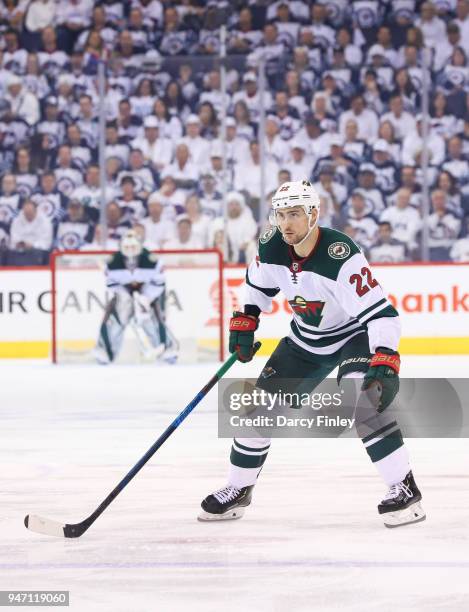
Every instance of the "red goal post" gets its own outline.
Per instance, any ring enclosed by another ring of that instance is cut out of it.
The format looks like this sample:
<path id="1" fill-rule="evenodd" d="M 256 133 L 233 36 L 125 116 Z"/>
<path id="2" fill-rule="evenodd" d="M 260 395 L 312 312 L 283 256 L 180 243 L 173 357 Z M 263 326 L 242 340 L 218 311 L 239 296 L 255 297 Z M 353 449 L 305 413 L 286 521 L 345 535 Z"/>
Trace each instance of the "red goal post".
<path id="1" fill-rule="evenodd" d="M 181 362 L 217 360 L 224 360 L 224 287 L 222 254 L 216 249 L 201 250 L 155 250 L 151 252 L 163 261 L 166 278 L 166 309 L 168 326 L 181 344 Z M 85 251 L 66 250 L 53 252 L 50 259 L 52 302 L 52 344 L 51 355 L 53 363 L 81 361 L 92 361 L 91 353 L 97 338 L 107 299 L 104 274 L 106 262 L 116 251 L 102 250 Z"/>

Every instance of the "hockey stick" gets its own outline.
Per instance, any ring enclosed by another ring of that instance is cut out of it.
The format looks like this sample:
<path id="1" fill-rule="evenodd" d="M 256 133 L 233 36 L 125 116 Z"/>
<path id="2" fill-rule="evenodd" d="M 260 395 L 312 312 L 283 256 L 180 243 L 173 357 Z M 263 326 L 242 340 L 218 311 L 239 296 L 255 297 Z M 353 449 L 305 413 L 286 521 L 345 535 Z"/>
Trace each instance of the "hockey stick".
<path id="1" fill-rule="evenodd" d="M 200 402 L 225 374 L 237 360 L 237 354 L 233 352 L 216 373 L 194 398 L 167 428 L 150 448 L 88 518 L 77 524 L 63 524 L 56 521 L 34 515 L 27 515 L 23 521 L 27 529 L 46 535 L 69 538 L 77 538 L 83 535 L 118 495 L 130 482 L 143 467 Z M 259 350 L 261 343 L 257 341 L 254 346 L 254 353 Z"/>

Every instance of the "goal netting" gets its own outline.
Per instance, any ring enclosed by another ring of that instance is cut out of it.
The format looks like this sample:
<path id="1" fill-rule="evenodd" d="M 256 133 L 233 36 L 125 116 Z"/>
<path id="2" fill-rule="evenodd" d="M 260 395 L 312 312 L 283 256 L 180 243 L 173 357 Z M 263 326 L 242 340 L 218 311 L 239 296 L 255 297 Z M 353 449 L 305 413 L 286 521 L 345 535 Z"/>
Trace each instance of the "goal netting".
<path id="1" fill-rule="evenodd" d="M 223 269 L 222 258 L 218 250 L 192 251 L 154 251 L 155 255 L 163 261 L 166 278 L 166 324 L 180 344 L 179 363 L 193 363 L 223 359 Z M 106 263 L 113 253 L 109 251 L 63 251 L 53 253 L 51 260 L 52 284 L 52 361 L 56 363 L 73 362 L 91 362 L 95 360 L 94 352 L 106 304 L 112 295 L 106 291 L 105 280 Z M 130 363 L 153 360 L 154 355 L 150 358 L 142 352 L 141 339 L 130 324 L 126 330 L 122 349 L 116 362 Z"/>

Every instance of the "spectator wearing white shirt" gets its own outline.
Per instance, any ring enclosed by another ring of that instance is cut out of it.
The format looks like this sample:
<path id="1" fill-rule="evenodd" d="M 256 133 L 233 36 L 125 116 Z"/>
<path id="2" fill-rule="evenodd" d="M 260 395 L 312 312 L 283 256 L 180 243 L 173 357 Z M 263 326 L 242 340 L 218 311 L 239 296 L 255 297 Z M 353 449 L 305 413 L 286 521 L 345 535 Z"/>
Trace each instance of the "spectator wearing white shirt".
<path id="1" fill-rule="evenodd" d="M 436 48 L 446 37 L 446 31 L 445 22 L 441 19 L 437 17 L 435 6 L 430 2 L 424 2 L 420 8 L 420 17 L 415 21 L 415 25 L 421 30 L 424 36 L 426 46 Z"/>
<path id="2" fill-rule="evenodd" d="M 358 138 L 358 125 L 355 119 L 349 119 L 345 126 L 345 130 L 344 153 L 359 163 L 367 157 L 367 150 L 369 145 L 365 140 Z"/>
<path id="3" fill-rule="evenodd" d="M 55 29 L 53 26 L 48 26 L 42 30 L 41 34 L 42 50 L 38 52 L 38 59 L 41 70 L 46 77 L 51 78 L 57 78 L 71 59 L 64 51 L 59 49 L 57 45 L 57 37 Z M 70 75 L 72 84 L 73 86 L 75 83 L 74 75 Z"/>
<path id="4" fill-rule="evenodd" d="M 446 202 L 446 195 L 442 190 L 436 189 L 431 193 L 431 200 L 433 212 L 428 218 L 423 220 L 423 223 L 428 226 L 429 234 L 429 242 L 430 260 L 435 261 L 448 260 L 450 250 L 457 238 L 461 227 L 461 221 L 452 214 L 448 212 Z"/>
<path id="5" fill-rule="evenodd" d="M 179 214 L 176 219 L 176 236 L 165 242 L 164 248 L 167 250 L 196 250 L 204 248 L 202 242 L 197 238 L 192 235 L 192 224 L 188 214 Z"/>
<path id="6" fill-rule="evenodd" d="M 469 177 L 469 164 L 463 155 L 463 147 L 461 138 L 458 136 L 454 136 L 448 140 L 448 154 L 442 166 L 442 168 L 448 172 L 457 179 L 460 185 L 467 182 Z"/>
<path id="7" fill-rule="evenodd" d="M 12 221 L 19 211 L 23 199 L 17 189 L 16 179 L 15 174 L 7 173 L 3 175 L 1 180 L 0 203 L 0 222 L 8 226 L 9 226 Z"/>
<path id="8" fill-rule="evenodd" d="M 132 149 L 139 149 L 143 154 L 145 160 L 152 164 L 155 169 L 162 171 L 171 163 L 173 155 L 173 147 L 170 140 L 159 135 L 159 122 L 157 118 L 153 116 L 149 116 L 144 119 L 144 135 L 133 140 L 131 144 Z"/>
<path id="9" fill-rule="evenodd" d="M 148 78 L 142 78 L 139 82 L 134 95 L 130 97 L 131 110 L 133 114 L 142 118 L 147 116 L 152 113 L 152 109 L 155 101 L 155 87 L 152 81 Z"/>
<path id="10" fill-rule="evenodd" d="M 391 206 L 384 210 L 380 217 L 380 221 L 385 221 L 391 224 L 394 238 L 405 245 L 412 251 L 416 250 L 417 246 L 417 236 L 422 226 L 421 218 L 417 210 L 410 205 L 410 201 L 412 193 L 409 189 L 402 187 L 397 191 L 395 205 Z"/>
<path id="11" fill-rule="evenodd" d="M 79 249 L 85 244 L 91 242 L 93 235 L 94 229 L 92 224 L 86 213 L 85 207 L 77 200 L 71 199 L 68 204 L 66 217 L 58 224 L 56 235 L 56 248 L 63 250 L 74 250 Z"/>
<path id="12" fill-rule="evenodd" d="M 131 8 L 138 8 L 142 13 L 145 26 L 151 29 L 156 27 L 161 28 L 163 25 L 163 4 L 158 0 L 131 0 Z"/>
<path id="13" fill-rule="evenodd" d="M 173 210 L 181 214 L 184 210 L 184 206 L 187 195 L 186 191 L 177 188 L 176 182 L 172 176 L 166 176 L 162 181 L 160 189 L 158 193 L 162 200 L 168 212 Z M 174 219 L 174 216 L 170 217 Z"/>
<path id="14" fill-rule="evenodd" d="M 201 204 L 197 195 L 193 194 L 188 196 L 185 206 L 185 211 L 191 222 L 192 226 L 192 236 L 200 241 L 204 248 L 208 248 L 209 226 L 210 228 L 211 221 L 210 217 L 202 212 Z"/>
<path id="15" fill-rule="evenodd" d="M 216 190 L 216 183 L 214 173 L 207 171 L 201 175 L 200 186 L 197 193 L 202 207 L 202 211 L 212 219 L 222 215 L 222 194 Z"/>
<path id="16" fill-rule="evenodd" d="M 433 67 L 436 73 L 442 70 L 451 57 L 456 46 L 460 46 L 467 47 L 467 42 L 464 46 L 461 36 L 459 26 L 453 22 L 446 25 L 446 37 L 437 43 L 439 44 L 436 46 L 433 61 Z"/>
<path id="17" fill-rule="evenodd" d="M 406 135 L 403 141 L 402 154 L 402 161 L 403 165 L 415 166 L 416 156 L 423 150 L 422 128 L 423 122 L 422 115 L 420 114 L 416 117 L 417 123 L 417 127 L 416 131 Z M 444 161 L 445 153 L 445 143 L 443 138 L 429 129 L 428 142 L 428 148 L 432 153 L 432 165 L 439 165 Z"/>
<path id="18" fill-rule="evenodd" d="M 451 173 L 445 170 L 439 173 L 436 187 L 444 191 L 447 197 L 447 205 L 448 211 L 453 213 L 456 216 L 460 218 L 463 216 L 463 212 L 461 204 L 461 195 L 458 183 Z"/>
<path id="19" fill-rule="evenodd" d="M 246 72 L 243 77 L 243 82 L 244 90 L 234 93 L 232 100 L 233 105 L 236 105 L 240 101 L 245 103 L 250 115 L 251 120 L 257 122 L 259 115 L 259 111 L 261 102 L 257 84 L 257 75 L 253 72 Z M 264 96 L 264 104 L 265 108 L 270 108 L 272 104 L 272 97 L 269 91 L 267 90 Z"/>
<path id="20" fill-rule="evenodd" d="M 27 52 L 24 48 L 20 48 L 18 32 L 13 29 L 7 29 L 3 34 L 4 47 L 3 58 L 3 68 L 15 74 L 24 74 L 26 69 L 27 57 Z"/>
<path id="21" fill-rule="evenodd" d="M 129 221 L 132 224 L 139 222 L 145 217 L 147 212 L 145 204 L 143 200 L 136 195 L 135 190 L 136 185 L 134 179 L 130 176 L 126 176 L 124 175 L 120 182 L 121 195 L 115 199 L 116 203 L 123 209 L 125 215 L 125 219 Z"/>
<path id="22" fill-rule="evenodd" d="M 11 238 L 10 240 L 11 248 L 20 251 L 29 251 L 35 249 L 45 251 L 49 251 L 52 245 L 53 231 L 51 222 L 37 210 L 37 206 L 32 200 L 26 200 L 23 205 L 19 214 L 12 222 L 10 233 Z"/>
<path id="23" fill-rule="evenodd" d="M 383 114 L 380 118 L 380 122 L 389 121 L 394 126 L 396 138 L 401 139 L 412 132 L 416 131 L 416 122 L 413 116 L 404 110 L 403 100 L 400 95 L 393 95 L 390 100 L 389 104 L 390 112 Z"/>
<path id="24" fill-rule="evenodd" d="M 288 143 L 279 136 L 279 125 L 280 123 L 278 119 L 275 115 L 268 115 L 265 124 L 265 132 L 266 136 L 265 145 L 265 151 L 266 157 L 281 166 L 286 162 L 287 162 L 290 157 Z"/>
<path id="25" fill-rule="evenodd" d="M 215 140 L 211 141 L 209 159 L 202 172 L 211 174 L 213 176 L 215 183 L 215 188 L 217 192 L 222 193 L 223 191 L 223 180 L 226 180 L 229 189 L 233 182 L 233 166 L 227 164 L 225 176 L 223 172 L 222 145 L 220 141 Z"/>
<path id="26" fill-rule="evenodd" d="M 32 126 L 38 122 L 40 117 L 39 106 L 38 100 L 34 94 L 26 90 L 23 86 L 20 78 L 16 75 L 11 75 L 8 80 L 8 90 L 5 98 L 10 104 L 12 115 L 22 119 L 27 122 L 29 126 Z"/>
<path id="27" fill-rule="evenodd" d="M 398 56 L 397 52 L 394 48 L 393 44 L 391 27 L 387 26 L 381 26 L 377 33 L 377 43 L 382 47 L 384 52 L 384 56 L 389 66 L 396 66 L 398 61 Z"/>
<path id="28" fill-rule="evenodd" d="M 376 169 L 374 165 L 369 163 L 364 163 L 359 166 L 358 181 L 358 185 L 355 191 L 360 192 L 364 199 L 366 204 L 366 214 L 373 214 L 377 219 L 385 207 L 384 199 L 381 190 L 377 188 L 376 181 Z"/>
<path id="29" fill-rule="evenodd" d="M 261 191 L 260 178 L 260 150 L 258 141 L 254 141 L 250 143 L 250 157 L 243 163 L 238 165 L 235 170 L 234 184 L 237 191 L 245 191 L 254 200 L 259 200 Z M 265 196 L 276 189 L 277 185 L 278 165 L 272 160 L 267 159 L 265 166 Z"/>
<path id="30" fill-rule="evenodd" d="M 180 142 L 176 147 L 174 162 L 167 166 L 162 173 L 162 179 L 169 175 L 175 180 L 177 188 L 188 191 L 196 187 L 199 176 L 199 169 L 190 159 L 189 149 L 185 142 Z"/>
<path id="31" fill-rule="evenodd" d="M 232 191 L 227 194 L 227 207 L 228 217 L 226 225 L 226 229 L 230 259 L 233 263 L 246 263 L 251 261 L 255 255 L 256 247 L 255 240 L 258 229 L 251 210 L 247 207 L 245 199 L 241 193 Z"/>
<path id="32" fill-rule="evenodd" d="M 225 142 L 227 159 L 232 165 L 241 163 L 249 156 L 249 143 L 247 139 L 238 135 L 237 130 L 237 123 L 233 116 L 226 117 L 226 138 Z"/>
<path id="33" fill-rule="evenodd" d="M 288 170 L 292 181 L 297 181 L 310 180 L 311 177 L 313 164 L 306 156 L 305 146 L 301 140 L 297 139 L 292 139 L 289 144 L 290 144 L 291 158 L 289 162 L 280 164 L 280 167 Z"/>
<path id="34" fill-rule="evenodd" d="M 351 99 L 350 110 L 344 112 L 340 115 L 339 126 L 339 130 L 342 135 L 345 136 L 345 127 L 348 120 L 353 119 L 357 122 L 358 128 L 358 138 L 371 142 L 375 140 L 377 136 L 379 123 L 375 113 L 365 107 L 363 96 L 361 94 L 357 94 Z"/>
<path id="35" fill-rule="evenodd" d="M 131 223 L 125 217 L 125 212 L 115 201 L 111 201 L 106 205 L 107 235 L 108 239 L 120 241 L 123 236 L 131 227 Z"/>
<path id="36" fill-rule="evenodd" d="M 137 195 L 143 199 L 146 199 L 150 193 L 154 191 L 159 182 L 158 174 L 151 163 L 146 163 L 142 150 L 137 149 L 131 150 L 129 161 L 129 169 L 121 172 L 117 180 L 120 181 L 123 175 L 131 175 L 135 182 Z"/>
<path id="37" fill-rule="evenodd" d="M 332 208 L 331 214 L 336 217 L 340 217 L 342 208 L 345 203 L 347 196 L 347 190 L 344 185 L 334 180 L 334 170 L 333 165 L 323 164 L 319 170 L 319 181 L 313 184 L 319 195 L 326 198 L 330 201 Z"/>
<path id="38" fill-rule="evenodd" d="M 71 148 L 67 145 L 63 145 L 59 147 L 57 159 L 57 164 L 54 172 L 57 182 L 57 189 L 67 196 L 70 196 L 73 191 L 83 183 L 83 177 L 81 172 L 74 167 L 72 163 Z"/>
<path id="39" fill-rule="evenodd" d="M 165 104 L 164 100 L 160 98 L 156 98 L 153 107 L 153 112 L 159 121 L 160 127 L 160 132 L 161 136 L 168 138 L 173 141 L 179 140 L 183 134 L 182 124 L 180 118 L 175 115 L 170 115 Z"/>
<path id="40" fill-rule="evenodd" d="M 81 32 L 91 25 L 93 5 L 93 0 L 59 0 L 56 10 L 56 25 L 58 25 L 58 35 L 60 42 L 60 46 L 65 49 L 68 54 L 72 52 L 76 41 Z"/>
<path id="41" fill-rule="evenodd" d="M 200 136 L 200 120 L 198 116 L 194 114 L 192 114 L 187 117 L 185 125 L 186 135 L 181 140 L 181 142 L 187 145 L 191 160 L 194 164 L 200 168 L 206 165 L 208 157 L 210 153 L 210 143 L 205 139 Z"/>
<path id="42" fill-rule="evenodd" d="M 369 49 L 368 56 L 367 66 L 362 69 L 361 74 L 361 81 L 363 82 L 365 76 L 370 69 L 376 74 L 377 82 L 382 92 L 386 92 L 391 91 L 393 87 L 394 69 L 389 63 L 386 56 L 386 52 L 383 46 L 379 44 L 375 44 Z"/>
<path id="43" fill-rule="evenodd" d="M 461 34 L 461 38 L 469 53 L 469 48 L 467 48 L 469 44 L 469 4 L 468 0 L 457 0 L 456 7 L 456 18 L 452 21 L 459 27 Z"/>
<path id="44" fill-rule="evenodd" d="M 328 155 L 329 151 L 329 135 L 321 132 L 320 123 L 312 114 L 308 114 L 305 118 L 304 127 L 300 129 L 296 135 L 295 139 L 302 142 L 305 147 L 306 154 L 313 166 L 317 161 L 319 159 Z"/>
<path id="45" fill-rule="evenodd" d="M 443 92 L 440 91 L 435 93 L 432 99 L 432 106 L 430 123 L 433 131 L 447 140 L 461 131 L 461 125 L 462 121 L 456 116 L 448 112 L 447 107 L 447 98 Z"/>
<path id="46" fill-rule="evenodd" d="M 377 223 L 371 216 L 366 214 L 366 203 L 362 194 L 355 190 L 351 195 L 349 202 L 346 223 L 351 225 L 357 231 L 357 239 L 364 248 L 369 249 L 376 239 L 377 231 Z"/>
<path id="47" fill-rule="evenodd" d="M 378 234 L 376 239 L 368 251 L 368 260 L 372 263 L 399 263 L 406 260 L 406 246 L 393 237 L 392 228 L 391 223 L 383 221 L 378 224 Z"/>
<path id="48" fill-rule="evenodd" d="M 155 194 L 148 199 L 148 216 L 141 220 L 140 224 L 145 228 L 145 233 L 146 239 L 151 246 L 151 248 L 158 249 L 164 248 L 165 242 L 175 237 L 175 224 L 174 220 L 163 218 L 164 206 L 160 198 Z"/>
<path id="49" fill-rule="evenodd" d="M 116 157 L 120 159 L 123 166 L 127 166 L 129 161 L 130 149 L 129 145 L 119 139 L 119 134 L 116 122 L 115 121 L 106 123 L 106 143 L 105 154 L 106 158 L 111 157 Z"/>
<path id="50" fill-rule="evenodd" d="M 469 218 L 466 218 L 466 236 L 455 241 L 450 250 L 450 254 L 451 260 L 458 263 L 469 262 Z"/>

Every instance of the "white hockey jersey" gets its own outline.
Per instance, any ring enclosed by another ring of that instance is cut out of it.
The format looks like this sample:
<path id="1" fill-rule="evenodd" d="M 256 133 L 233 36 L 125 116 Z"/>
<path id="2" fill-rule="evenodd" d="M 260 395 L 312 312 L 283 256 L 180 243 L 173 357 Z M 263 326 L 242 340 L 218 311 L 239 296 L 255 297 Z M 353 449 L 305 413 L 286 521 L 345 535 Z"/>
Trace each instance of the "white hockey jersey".
<path id="1" fill-rule="evenodd" d="M 126 286 L 134 284 L 140 285 L 139 289 L 139 293 L 147 298 L 151 302 L 160 297 L 163 293 L 165 289 L 165 277 L 162 263 L 154 255 L 143 249 L 137 260 L 135 267 L 129 267 L 124 256 L 119 252 L 115 253 L 108 262 L 106 268 L 106 283 L 107 289 L 115 293 L 128 293 Z"/>
<path id="2" fill-rule="evenodd" d="M 292 318 L 289 336 L 297 345 L 314 354 L 330 354 L 340 349 L 348 340 L 364 331 L 368 332 L 371 353 L 379 346 L 397 350 L 400 334 L 400 326 L 398 314 L 387 298 L 359 247 L 346 235 L 336 230 L 320 227 L 318 240 L 312 252 L 302 260 L 294 253 L 293 248 L 286 244 L 278 230 L 271 228 L 261 236 L 259 243 L 259 254 L 247 269 L 245 304 L 256 305 L 261 311 L 270 311 L 273 296 L 281 291 L 285 296 L 292 310 Z"/>

